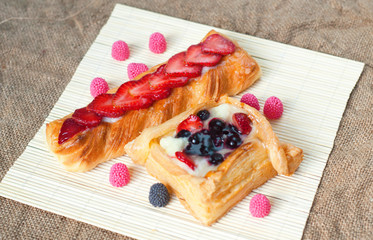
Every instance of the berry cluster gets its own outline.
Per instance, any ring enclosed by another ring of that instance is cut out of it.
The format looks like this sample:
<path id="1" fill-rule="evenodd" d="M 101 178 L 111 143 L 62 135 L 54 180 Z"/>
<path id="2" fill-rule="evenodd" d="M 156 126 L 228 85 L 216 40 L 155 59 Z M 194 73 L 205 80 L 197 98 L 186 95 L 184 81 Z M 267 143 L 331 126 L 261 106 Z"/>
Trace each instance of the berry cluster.
<path id="1" fill-rule="evenodd" d="M 202 71 L 203 66 L 216 66 L 222 57 L 222 56 L 230 54 L 235 51 L 235 45 L 229 40 L 218 34 L 213 34 L 206 38 L 204 42 L 189 47 L 187 51 L 179 53 L 171 57 L 166 64 L 159 66 L 155 72 L 145 75 L 140 80 L 126 82 L 120 86 L 115 94 L 110 94 L 106 93 L 96 96 L 92 102 L 78 114 L 74 114 L 69 120 L 64 122 L 61 128 L 59 138 L 59 144 L 63 143 L 78 133 L 87 129 L 98 126 L 100 124 L 102 117 L 121 117 L 126 111 L 144 109 L 150 107 L 155 101 L 166 98 L 170 95 L 173 88 L 181 87 L 187 84 L 190 79 L 200 76 Z"/>
<path id="2" fill-rule="evenodd" d="M 218 118 L 214 118 L 209 121 L 207 129 L 203 129 L 203 121 L 209 120 L 210 114 L 207 110 L 202 110 L 197 113 L 197 115 L 191 115 L 185 120 L 179 124 L 176 136 L 178 138 L 188 138 L 188 144 L 183 152 L 176 152 L 175 154 L 178 159 L 183 162 L 193 170 L 195 169 L 195 164 L 189 156 L 193 155 L 206 157 L 209 163 L 214 165 L 218 165 L 223 162 L 225 157 L 219 151 L 225 148 L 233 150 L 239 147 L 242 143 L 241 134 L 249 134 L 251 130 L 250 120 L 245 113 L 235 113 L 232 117 L 234 125 L 226 122 Z"/>

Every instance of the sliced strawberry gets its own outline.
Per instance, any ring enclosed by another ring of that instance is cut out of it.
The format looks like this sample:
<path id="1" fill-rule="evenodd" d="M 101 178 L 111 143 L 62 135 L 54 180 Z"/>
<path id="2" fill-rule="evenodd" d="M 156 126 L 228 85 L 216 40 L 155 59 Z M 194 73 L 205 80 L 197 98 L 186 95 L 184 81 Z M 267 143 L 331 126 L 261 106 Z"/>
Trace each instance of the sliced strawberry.
<path id="1" fill-rule="evenodd" d="M 248 114 L 240 113 L 234 113 L 232 117 L 233 123 L 239 130 L 242 134 L 248 134 L 250 133 L 252 129 L 251 124 L 250 126 L 251 121 L 247 115 Z"/>
<path id="2" fill-rule="evenodd" d="M 148 79 L 148 75 L 146 75 L 140 79 L 136 81 L 131 81 L 124 83 L 129 86 L 128 87 L 129 94 L 134 97 L 150 97 L 153 92 L 150 88 L 150 85 Z"/>
<path id="3" fill-rule="evenodd" d="M 185 60 L 185 52 L 182 52 L 175 55 L 168 60 L 165 71 L 169 76 L 178 77 L 182 76 L 191 78 L 200 76 L 202 70 L 202 66 L 201 65 L 187 66 Z"/>
<path id="4" fill-rule="evenodd" d="M 184 86 L 188 83 L 189 79 L 188 77 L 169 77 L 166 75 L 153 75 L 151 79 L 150 80 L 150 88 L 155 89 L 162 89 L 175 88 Z"/>
<path id="5" fill-rule="evenodd" d="M 151 99 L 155 101 L 158 100 L 164 99 L 170 96 L 170 95 L 172 91 L 172 89 L 158 89 L 160 90 L 156 90 L 154 94 L 151 97 Z"/>
<path id="6" fill-rule="evenodd" d="M 102 117 L 95 113 L 95 112 L 87 110 L 86 106 L 85 108 L 77 109 L 72 116 L 72 118 L 76 120 L 79 123 L 85 126 L 90 127 L 94 127 L 100 124 Z"/>
<path id="7" fill-rule="evenodd" d="M 178 125 L 177 132 L 179 132 L 182 130 L 187 130 L 191 132 L 194 132 L 202 129 L 203 127 L 203 123 L 199 117 L 193 114 L 191 114 L 188 118 L 183 121 Z"/>
<path id="8" fill-rule="evenodd" d="M 218 34 L 213 34 L 206 38 L 204 42 L 202 44 L 202 51 L 206 53 L 214 53 L 223 55 L 227 55 L 233 53 L 235 50 L 235 46 L 233 42 L 229 40 Z"/>
<path id="9" fill-rule="evenodd" d="M 116 106 L 122 109 L 123 110 L 135 110 L 147 108 L 154 102 L 151 98 L 140 96 L 141 90 L 141 89 L 145 87 L 146 89 L 146 83 L 145 81 L 141 83 L 133 83 L 136 81 L 130 81 L 121 85 L 117 91 L 114 98 L 113 103 Z M 133 95 L 129 92 L 131 91 L 134 93 L 138 94 L 138 96 Z"/>
<path id="10" fill-rule="evenodd" d="M 65 120 L 60 130 L 58 140 L 58 144 L 61 144 L 65 142 L 74 136 L 78 133 L 83 131 L 87 129 L 87 126 L 84 126 L 80 124 L 75 120 L 71 118 L 69 118 Z"/>
<path id="11" fill-rule="evenodd" d="M 117 106 L 113 105 L 113 100 L 115 96 L 114 94 L 102 94 L 98 96 L 87 106 L 87 110 L 92 111 L 102 116 L 109 117 L 118 117 L 124 114 L 124 110 Z"/>
<path id="12" fill-rule="evenodd" d="M 129 92 L 132 96 L 139 97 L 144 97 L 149 98 L 154 101 L 166 98 L 170 95 L 171 91 L 171 90 L 167 88 L 153 89 L 151 88 L 150 81 L 152 77 L 152 74 L 149 74 L 144 76 L 144 77 L 137 81 L 130 81 L 131 85 L 128 87 L 130 88 Z"/>
<path id="13" fill-rule="evenodd" d="M 185 153 L 181 152 L 175 152 L 175 156 L 182 162 L 186 164 L 187 166 L 193 170 L 194 170 L 196 166 L 192 159 L 189 158 Z"/>
<path id="14" fill-rule="evenodd" d="M 187 84 L 189 79 L 188 77 L 176 77 L 168 76 L 165 72 L 164 70 L 166 66 L 165 64 L 161 66 L 160 66 L 155 73 L 151 74 L 149 74 L 149 78 L 150 88 L 153 89 L 161 89 L 174 88 L 183 86 Z"/>
<path id="15" fill-rule="evenodd" d="M 189 47 L 186 53 L 186 55 L 185 60 L 188 65 L 193 65 L 197 64 L 205 66 L 213 66 L 217 64 L 223 56 L 219 54 L 214 54 L 206 53 L 202 52 L 202 49 L 201 44 L 197 44 L 199 45 L 193 45 Z"/>
<path id="16" fill-rule="evenodd" d="M 157 75 L 158 74 L 165 74 L 165 69 L 167 64 L 162 64 L 164 65 L 159 66 L 155 72 L 153 73 Z"/>

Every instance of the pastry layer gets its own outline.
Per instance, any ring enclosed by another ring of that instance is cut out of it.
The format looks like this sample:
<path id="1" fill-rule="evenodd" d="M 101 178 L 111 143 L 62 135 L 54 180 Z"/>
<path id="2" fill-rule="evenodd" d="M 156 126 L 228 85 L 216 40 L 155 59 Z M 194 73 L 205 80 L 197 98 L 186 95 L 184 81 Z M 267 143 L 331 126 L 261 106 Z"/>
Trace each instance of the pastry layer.
<path id="1" fill-rule="evenodd" d="M 89 171 L 100 163 L 125 154 L 124 146 L 139 135 L 145 128 L 156 126 L 189 109 L 194 107 L 199 104 L 211 100 L 218 100 L 223 94 L 236 95 L 247 88 L 260 78 L 261 72 L 260 68 L 253 58 L 234 41 L 236 47 L 235 52 L 222 58 L 221 62 L 215 67 L 209 70 L 201 76 L 190 80 L 186 86 L 173 89 L 171 94 L 168 98 L 157 101 L 152 106 L 147 109 L 128 111 L 117 121 L 113 123 L 103 122 L 98 126 L 78 134 L 62 144 L 58 144 L 58 138 L 59 132 L 63 123 L 66 118 L 71 117 L 71 114 L 61 119 L 56 120 L 48 124 L 46 128 L 46 137 L 49 148 L 53 152 L 68 171 L 82 172 Z M 139 75 L 135 80 L 139 79 L 146 74 L 154 72 L 162 63 Z M 202 41 L 211 34 L 216 34 L 217 32 L 211 30 Z M 108 93 L 114 93 L 118 89 L 112 89 Z"/>
<path id="2" fill-rule="evenodd" d="M 297 169 L 303 158 L 302 150 L 290 144 L 281 144 L 272 129 L 268 121 L 257 110 L 231 98 L 223 97 L 218 103 L 214 102 L 199 105 L 195 108 L 181 114 L 159 126 L 147 129 L 137 138 L 125 147 L 129 155 L 136 163 L 144 164 L 149 173 L 174 191 L 184 206 L 204 225 L 210 225 L 216 221 L 253 190 L 278 174 L 291 175 Z M 222 103 L 228 103 L 242 108 L 247 111 L 254 126 L 254 137 L 247 141 L 229 155 L 217 170 L 208 172 L 205 177 L 197 177 L 190 174 L 173 162 L 166 152 L 159 144 L 159 139 L 175 130 L 178 124 L 190 115 L 204 109 L 214 107 Z"/>

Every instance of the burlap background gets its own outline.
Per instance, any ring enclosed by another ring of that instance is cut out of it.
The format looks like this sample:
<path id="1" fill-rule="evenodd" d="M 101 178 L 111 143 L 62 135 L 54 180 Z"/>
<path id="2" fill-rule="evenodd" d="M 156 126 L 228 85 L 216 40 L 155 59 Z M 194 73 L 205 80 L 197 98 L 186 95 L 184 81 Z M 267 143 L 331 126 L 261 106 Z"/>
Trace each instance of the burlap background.
<path id="1" fill-rule="evenodd" d="M 372 83 L 373 69 L 373 0 L 317 1 L 301 0 L 217 1 L 168 1 L 164 0 L 146 1 L 141 0 L 121 1 L 100 0 L 94 1 L 73 0 L 53 1 L 0 0 L 0 7 L 0 159 L 0 178 L 2 179 L 37 131 L 68 83 L 82 58 L 108 18 L 116 2 L 188 20 L 231 30 L 364 62 L 366 66 L 363 73 L 350 98 L 335 141 L 335 145 L 326 168 L 319 188 L 303 235 L 303 239 L 373 239 L 373 87 Z M 0 198 L 1 203 L 0 216 L 0 239 L 126 239 L 126 237 L 7 199 Z"/>

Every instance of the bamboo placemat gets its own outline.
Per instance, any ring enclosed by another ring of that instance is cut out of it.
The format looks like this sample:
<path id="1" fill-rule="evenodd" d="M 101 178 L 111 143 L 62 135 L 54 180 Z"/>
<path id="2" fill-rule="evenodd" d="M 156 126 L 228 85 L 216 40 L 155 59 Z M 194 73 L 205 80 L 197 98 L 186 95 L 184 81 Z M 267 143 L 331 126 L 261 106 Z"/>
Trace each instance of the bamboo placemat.
<path id="1" fill-rule="evenodd" d="M 149 188 L 156 180 L 148 175 L 143 167 L 134 165 L 126 156 L 108 162 L 87 173 L 81 174 L 65 172 L 53 156 L 47 151 L 44 138 L 45 132 L 45 123 L 0 184 L 1 195 L 21 202 L 130 236 L 143 239 L 300 239 L 312 202 L 335 137 L 337 129 L 350 93 L 361 73 L 364 64 L 357 62 L 224 30 L 214 28 L 235 40 L 256 59 L 263 69 L 263 77 L 248 90 L 259 98 L 261 107 L 268 96 L 275 95 L 284 101 L 285 111 L 283 117 L 277 121 L 272 121 L 273 128 L 281 140 L 291 143 L 303 149 L 306 157 L 297 172 L 291 177 L 276 177 L 254 192 L 267 195 L 272 203 L 271 215 L 263 219 L 252 218 L 248 210 L 251 194 L 242 201 L 217 223 L 210 227 L 203 227 L 193 219 L 174 196 L 166 208 L 160 209 L 152 207 L 147 201 Z M 76 109 L 89 103 L 92 99 L 89 93 L 89 83 L 95 77 L 102 77 L 109 81 L 110 87 L 115 87 L 127 80 L 126 67 L 130 62 L 142 62 L 150 67 L 166 60 L 175 53 L 185 50 L 189 45 L 196 43 L 209 31 L 211 27 L 121 5 L 117 5 L 108 21 L 83 59 L 69 84 L 45 122 L 49 122 L 64 116 Z M 132 176 L 130 184 L 122 189 L 112 188 L 108 181 L 109 168 L 116 162 L 123 162 L 129 166 Z M 168 50 L 162 55 L 152 54 L 147 47 L 149 35 L 156 31 L 162 32 L 168 41 Z M 118 62 L 112 59 L 110 53 L 112 43 L 120 39 L 126 41 L 131 49 L 131 58 L 124 62 Z"/>

